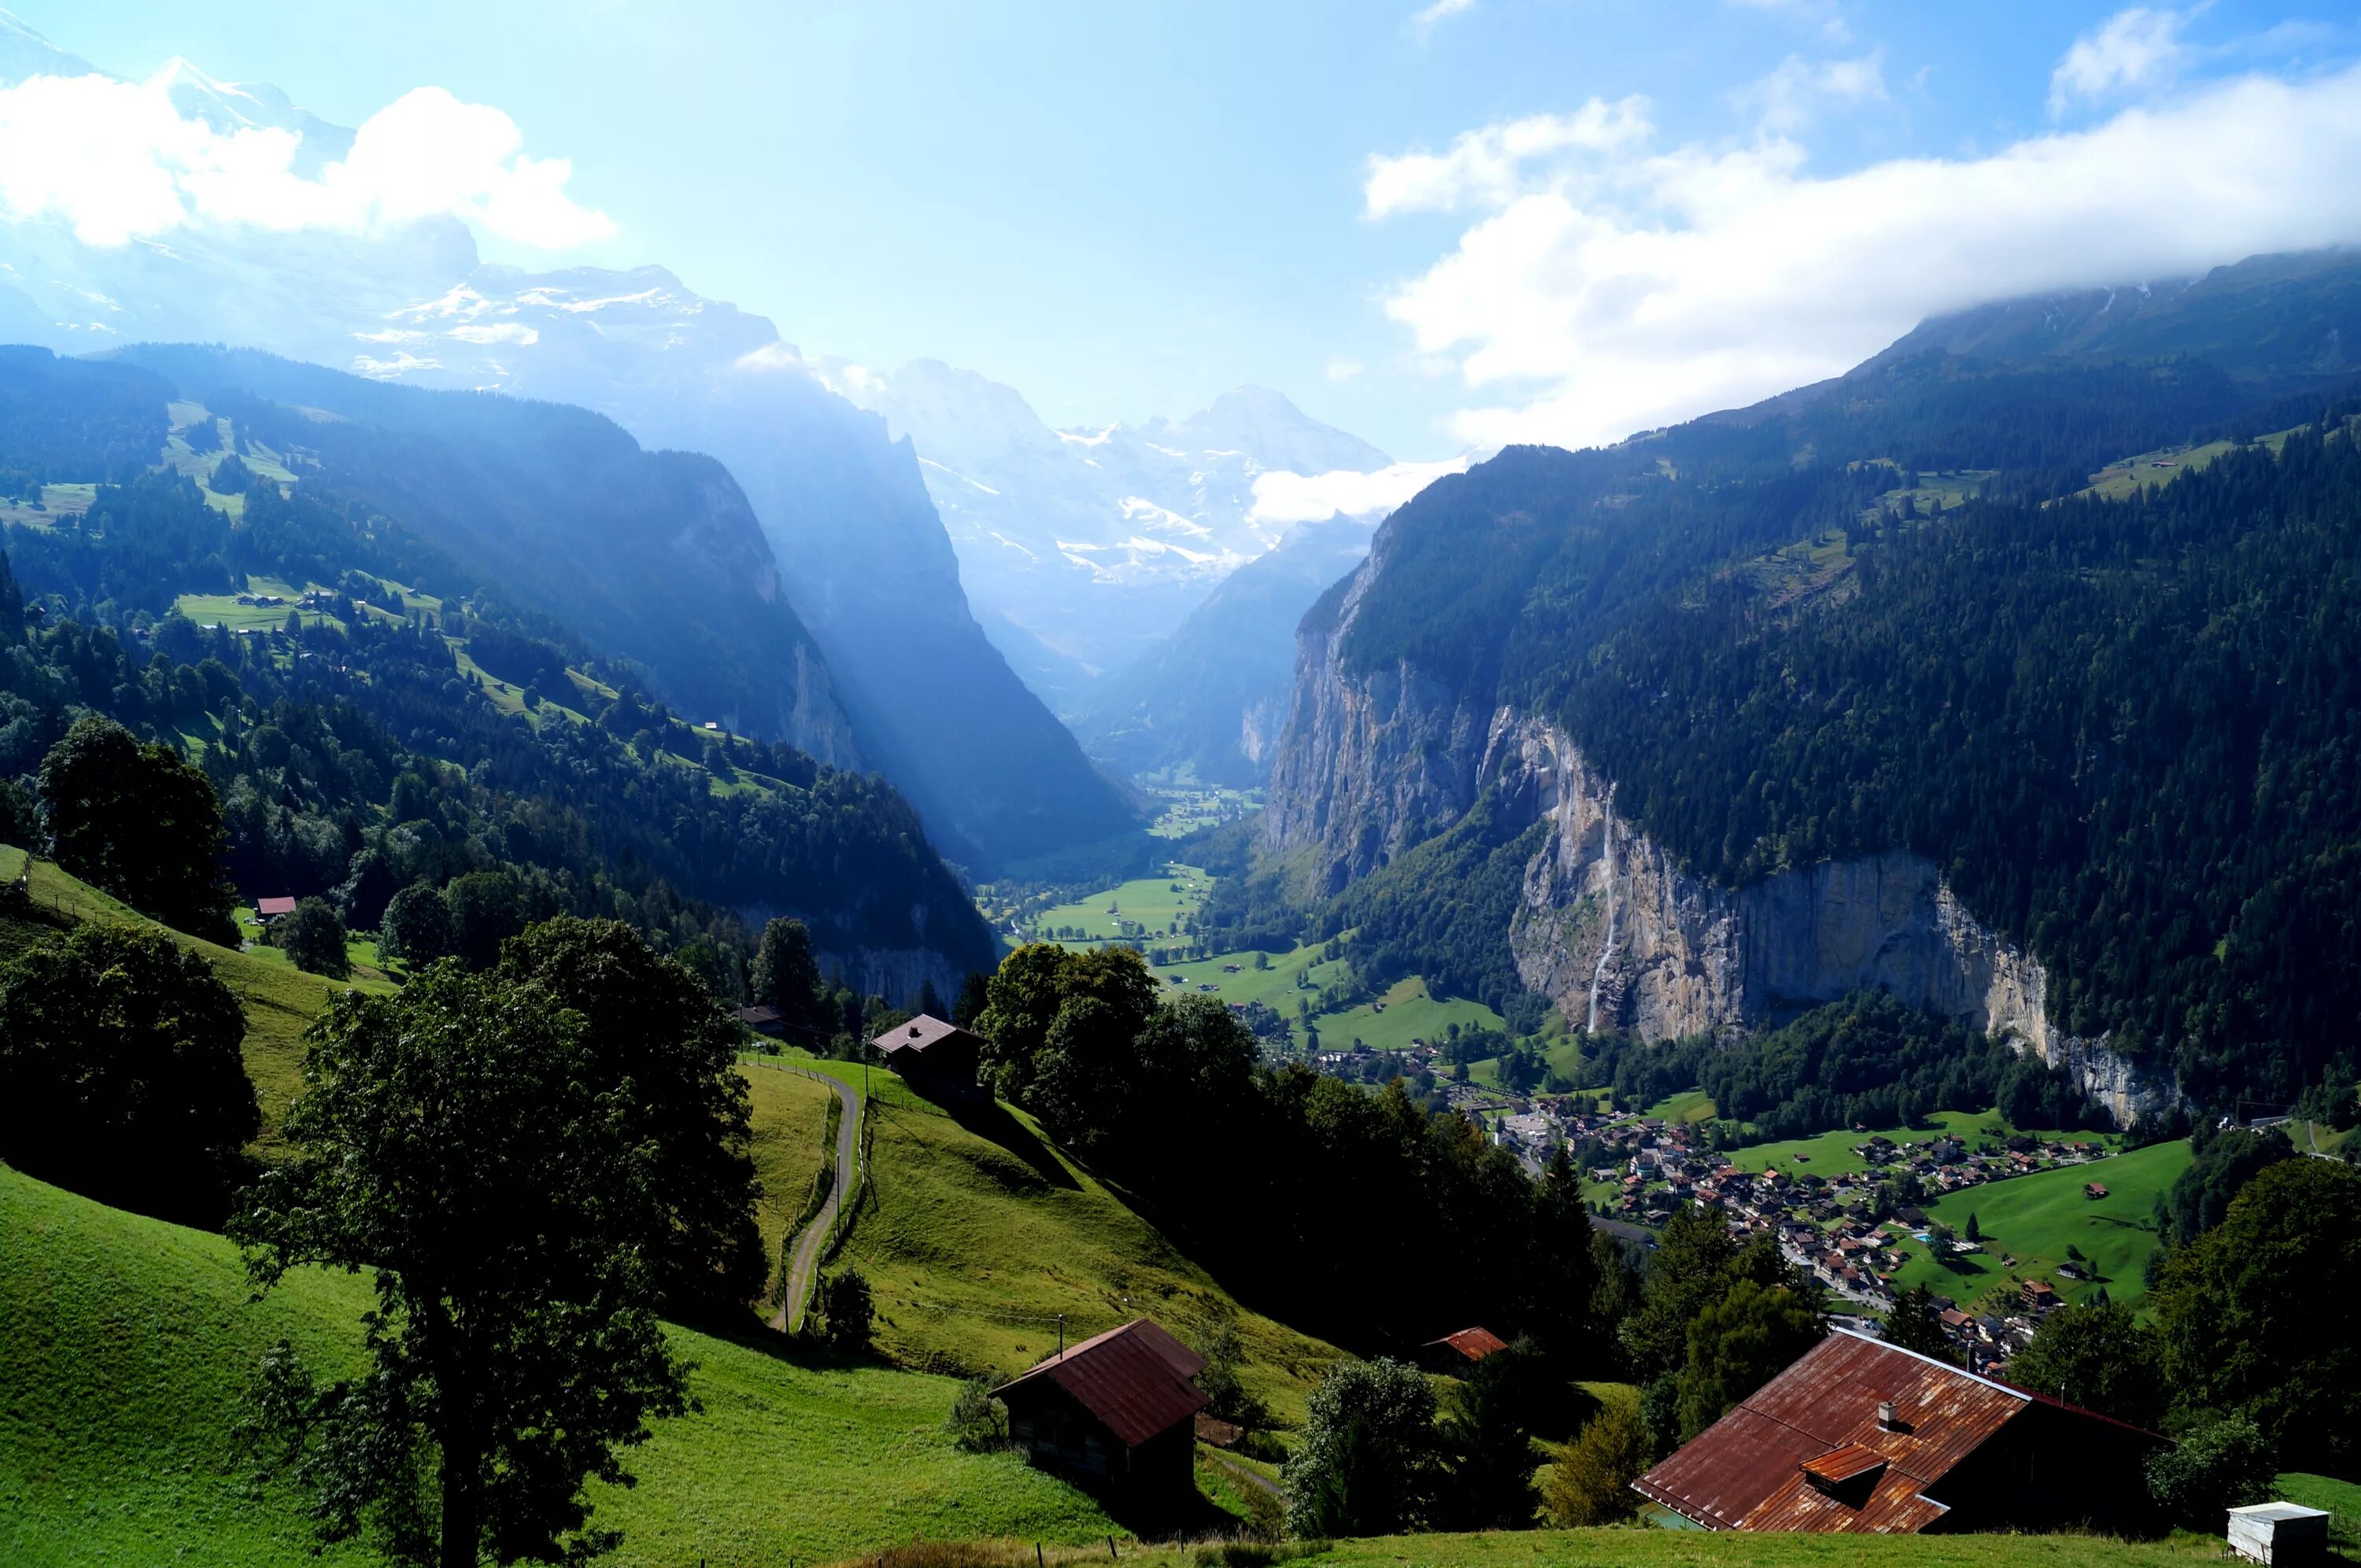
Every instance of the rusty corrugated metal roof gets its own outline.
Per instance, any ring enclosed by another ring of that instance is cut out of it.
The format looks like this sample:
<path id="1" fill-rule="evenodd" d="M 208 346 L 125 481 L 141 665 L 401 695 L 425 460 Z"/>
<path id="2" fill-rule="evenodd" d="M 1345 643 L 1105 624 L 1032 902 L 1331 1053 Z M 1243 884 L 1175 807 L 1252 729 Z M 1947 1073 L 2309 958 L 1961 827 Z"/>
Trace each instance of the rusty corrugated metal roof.
<path id="1" fill-rule="evenodd" d="M 1508 1347 L 1505 1342 L 1487 1329 L 1477 1326 L 1465 1329 L 1427 1343 L 1423 1349 L 1445 1347 L 1456 1352 L 1472 1363 Z"/>
<path id="2" fill-rule="evenodd" d="M 1634 1483 L 1642 1494 L 1711 1529 L 1916 1531 L 1940 1516 L 1942 1506 L 1920 1496 L 2029 1404 L 2032 1396 L 1850 1331 L 1838 1330 L 1709 1429 Z M 1855 1448 L 1887 1464 L 1867 1500 L 1855 1508 L 1813 1485 L 1806 1466 Z M 1879 1405 L 1890 1399 L 1896 1407 L 1894 1429 L 1879 1425 Z"/>
<path id="3" fill-rule="evenodd" d="M 1126 1447 L 1137 1447 L 1181 1421 L 1190 1420 L 1209 1400 L 1191 1380 L 1206 1365 L 1202 1358 L 1154 1323 L 1143 1318 L 1077 1343 L 994 1391 L 1002 1398 L 1040 1378 L 1052 1382 L 1093 1414 Z"/>
<path id="4" fill-rule="evenodd" d="M 1884 1466 L 1888 1462 L 1885 1456 L 1859 1444 L 1849 1444 L 1806 1461 L 1801 1467 L 1805 1473 L 1828 1482 L 1839 1484 L 1852 1480 Z"/>

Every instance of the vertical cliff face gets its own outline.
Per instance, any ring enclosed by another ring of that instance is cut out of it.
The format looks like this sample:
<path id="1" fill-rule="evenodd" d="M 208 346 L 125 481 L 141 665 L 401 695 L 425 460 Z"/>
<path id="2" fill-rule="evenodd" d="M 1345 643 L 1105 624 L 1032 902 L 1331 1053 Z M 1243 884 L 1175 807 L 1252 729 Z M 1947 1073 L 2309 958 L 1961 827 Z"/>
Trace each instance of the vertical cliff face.
<path id="1" fill-rule="evenodd" d="M 1550 830 L 1526 868 L 1521 899 L 1507 933 L 1521 980 L 1579 1027 L 1628 1029 L 1650 1039 L 1763 1027 L 1857 990 L 1880 990 L 2006 1036 L 2069 1071 L 2123 1124 L 2173 1100 L 2171 1081 L 2099 1042 L 2064 1036 L 2046 1014 L 2047 976 L 2039 963 L 1975 920 L 1927 860 L 1900 850 L 1793 870 L 1738 889 L 1686 872 L 1667 850 L 1615 811 L 1613 786 L 1554 726 L 1508 707 L 1477 716 L 1441 685 L 1405 667 L 1352 675 L 1334 658 L 1370 568 L 1364 568 L 1339 597 L 1333 618 L 1307 618 L 1293 714 L 1273 773 L 1267 839 L 1315 893 L 1334 892 L 1455 819 L 1488 790 L 1512 821 L 1548 823 Z"/>
<path id="2" fill-rule="evenodd" d="M 1491 715 L 1462 702 L 1447 685 L 1404 663 L 1364 675 L 1347 675 L 1338 657 L 1338 645 L 1380 563 L 1374 555 L 1308 614 L 1301 629 L 1293 703 L 1272 764 L 1265 827 L 1268 845 L 1291 864 L 1300 886 L 1313 896 L 1328 896 L 1387 863 L 1399 852 L 1456 820 L 1473 803 Z"/>

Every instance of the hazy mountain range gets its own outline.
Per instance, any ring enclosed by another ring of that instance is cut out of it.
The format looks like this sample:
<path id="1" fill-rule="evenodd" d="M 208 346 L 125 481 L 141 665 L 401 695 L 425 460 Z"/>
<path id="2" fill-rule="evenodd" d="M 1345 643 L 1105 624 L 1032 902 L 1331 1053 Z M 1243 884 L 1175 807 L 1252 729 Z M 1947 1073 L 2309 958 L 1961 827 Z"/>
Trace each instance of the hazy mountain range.
<path id="1" fill-rule="evenodd" d="M 1071 712 L 1091 682 L 1124 669 L 1176 628 L 1227 575 L 1277 545 L 1290 525 L 1258 509 L 1254 481 L 1267 474 L 1377 473 L 1392 466 L 1389 455 L 1357 438 L 1308 418 L 1280 393 L 1241 386 L 1186 419 L 1053 431 L 1015 389 L 938 361 L 921 360 L 889 374 L 836 361 L 825 366 L 827 381 L 853 401 L 884 414 L 893 433 L 914 441 L 928 490 L 957 549 L 966 587 L 1012 663 L 1040 667 L 1038 680 Z"/>

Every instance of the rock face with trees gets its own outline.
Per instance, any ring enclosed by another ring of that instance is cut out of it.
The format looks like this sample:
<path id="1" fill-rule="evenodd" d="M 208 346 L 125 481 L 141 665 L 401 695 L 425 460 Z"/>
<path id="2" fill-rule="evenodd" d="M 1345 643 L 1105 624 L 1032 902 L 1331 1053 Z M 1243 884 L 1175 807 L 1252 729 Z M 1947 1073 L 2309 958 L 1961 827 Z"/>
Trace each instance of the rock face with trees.
<path id="1" fill-rule="evenodd" d="M 2325 781 L 2351 744 L 2343 673 L 2361 664 L 2349 594 L 2360 478 L 2349 397 L 2288 345 L 2331 336 L 2354 273 L 2348 258 L 2303 269 L 2265 259 L 2219 272 L 2119 363 L 2083 345 L 1998 360 L 1953 352 L 1940 333 L 1864 365 L 1826 395 L 1794 396 L 1590 452 L 1518 448 L 1427 489 L 1383 525 L 1367 563 L 1306 614 L 1293 716 L 1273 768 L 1265 850 L 1297 894 L 1318 898 L 1413 863 L 1352 927 L 1357 963 L 1406 938 L 1507 1001 L 1539 991 L 1573 1024 L 1663 1036 L 1756 1026 L 1778 999 L 1821 1000 L 1875 987 L 2027 1044 L 2121 1117 L 2167 1110 L 2179 1088 L 2224 1111 L 2241 1095 L 2285 1106 L 2332 1070 L 2361 973 L 2351 926 L 2353 804 Z M 2096 469 L 2195 436 L 2230 448 L 2121 500 L 2083 493 Z M 2224 323 L 2267 292 L 2287 332 L 2277 363 L 2215 368 Z"/>

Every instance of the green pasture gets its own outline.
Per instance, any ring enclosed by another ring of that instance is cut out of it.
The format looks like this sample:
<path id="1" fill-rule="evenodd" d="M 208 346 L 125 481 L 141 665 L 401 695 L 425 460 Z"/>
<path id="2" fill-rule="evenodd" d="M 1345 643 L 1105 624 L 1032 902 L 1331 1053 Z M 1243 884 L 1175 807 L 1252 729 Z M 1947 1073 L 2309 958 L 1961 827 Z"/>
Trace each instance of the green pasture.
<path id="1" fill-rule="evenodd" d="M 1926 1125 L 1877 1127 L 1860 1132 L 1840 1129 L 1809 1137 L 1751 1145 L 1729 1152 L 1738 1168 L 1752 1172 L 1779 1168 L 1793 1176 L 1814 1174 L 1829 1177 L 1860 1173 L 1870 1164 L 1853 1149 L 1879 1135 L 1895 1143 L 1925 1143 L 1945 1132 L 1960 1137 L 1971 1154 L 1986 1142 L 1995 1145 L 2020 1131 L 1994 1113 L 1936 1112 L 1926 1117 Z M 2096 1132 L 2032 1131 L 2030 1135 L 2041 1140 L 2080 1141 L 2110 1147 L 2120 1145 L 2120 1135 Z"/>
<path id="2" fill-rule="evenodd" d="M 1356 1038 L 1371 1049 L 1407 1049 L 1418 1039 L 1440 1047 L 1453 1022 L 1466 1028 L 1502 1029 L 1504 1023 L 1499 1014 L 1472 998 L 1436 998 L 1422 978 L 1413 977 L 1396 982 L 1380 997 L 1340 1012 L 1313 1016 L 1323 1050 L 1348 1048 Z"/>
<path id="3" fill-rule="evenodd" d="M 0 1168 L 0 1234 L 9 1238 L 0 1289 L 0 1562 L 30 1568 L 109 1563 L 336 1564 L 379 1561 L 351 1545 L 317 1555 L 300 1496 L 256 1475 L 236 1438 L 259 1355 L 283 1337 L 331 1374 L 357 1365 L 361 1313 L 374 1303 L 367 1278 L 307 1269 L 256 1303 L 236 1250 L 219 1237 L 104 1208 Z M 625 1456 L 637 1487 L 594 1487 L 597 1521 L 625 1531 L 618 1565 L 818 1563 L 917 1541 L 993 1535 L 1076 1546 L 1122 1532 L 1080 1493 L 1008 1456 L 963 1453 L 941 1429 L 958 1386 L 950 1379 L 791 1352 L 784 1341 L 752 1326 L 734 1337 L 674 1330 L 698 1409 L 656 1424 L 652 1441 Z"/>
<path id="4" fill-rule="evenodd" d="M 237 950 L 174 932 L 61 871 L 52 861 L 35 861 L 29 887 L 35 910 L 48 918 L 141 925 L 165 931 L 179 945 L 209 959 L 218 978 L 238 996 L 247 1023 L 243 1056 L 260 1099 L 265 1125 L 261 1142 L 267 1148 L 275 1139 L 278 1124 L 300 1085 L 303 1032 L 335 993 L 346 989 L 388 990 L 385 981 L 358 975 L 349 981 L 337 981 L 299 971 L 276 949 Z"/>
<path id="5" fill-rule="evenodd" d="M 38 488 L 39 508 L 29 504 L 34 497 L 0 497 L 0 522 L 47 531 L 61 517 L 77 516 L 86 511 L 94 499 L 96 486 L 90 483 L 45 485 Z"/>
<path id="6" fill-rule="evenodd" d="M 1193 915 L 1202 905 L 1214 879 L 1200 869 L 1172 862 L 1160 875 L 1131 879 L 1105 892 L 1049 909 L 1029 920 L 1027 929 L 1043 934 L 1040 940 L 1061 939 L 1069 946 L 1083 946 L 1124 936 L 1137 936 L 1152 944 L 1185 916 Z M 1058 939 L 1047 935 L 1064 927 L 1082 935 Z M 1126 932 L 1119 922 L 1137 922 L 1135 928 Z"/>
<path id="7" fill-rule="evenodd" d="M 1349 966 L 1342 960 L 1322 960 L 1320 946 L 1312 944 L 1284 954 L 1267 954 L 1268 969 L 1256 969 L 1257 953 L 1250 950 L 1220 954 L 1207 959 L 1159 966 L 1156 972 L 1172 994 L 1195 994 L 1200 984 L 1212 984 L 1224 1002 L 1266 1003 L 1294 1022 L 1299 994 L 1298 976 L 1302 976 L 1314 993 L 1322 987 L 1341 982 L 1349 976 Z M 1186 988 L 1170 985 L 1170 975 L 1183 976 Z M 1236 972 L 1227 972 L 1230 965 L 1237 966 Z"/>
<path id="8" fill-rule="evenodd" d="M 299 614 L 304 626 L 342 623 L 317 610 L 298 610 L 294 601 L 313 584 L 300 587 L 274 578 L 251 576 L 247 591 L 254 594 L 278 595 L 289 602 L 273 607 L 239 606 L 236 594 L 183 594 L 175 600 L 175 609 L 199 626 L 220 625 L 234 630 L 277 630 L 284 626 L 290 614 Z"/>
<path id="9" fill-rule="evenodd" d="M 1056 1352 L 1062 1313 L 1067 1343 L 1144 1315 L 1185 1336 L 1221 1322 L 1234 1323 L 1246 1352 L 1241 1377 L 1286 1421 L 1300 1420 L 1311 1385 L 1341 1353 L 1242 1306 L 1091 1172 L 1049 1143 L 1029 1115 L 1004 1105 L 963 1109 L 956 1121 L 882 1069 L 872 1069 L 872 1188 L 857 1211 L 843 1256 L 870 1277 L 875 1298 L 879 1343 L 896 1362 L 946 1371 L 1013 1374 Z M 858 1086 L 863 1071 L 857 1064 L 802 1061 Z"/>
<path id="10" fill-rule="evenodd" d="M 1709 1096 L 1700 1088 L 1677 1092 L 1646 1108 L 1643 1114 L 1670 1124 L 1693 1124 L 1711 1120 L 1717 1115 L 1717 1107 Z"/>
<path id="11" fill-rule="evenodd" d="M 2187 1141 L 2177 1139 L 2108 1159 L 2014 1178 L 1947 1195 L 1926 1208 L 1929 1216 L 1961 1234 L 1972 1212 L 1984 1240 L 1980 1253 L 1953 1255 L 1940 1264 L 1916 1241 L 1901 1244 L 1910 1258 L 1896 1277 L 1901 1287 L 1922 1284 L 1967 1304 L 1979 1304 L 1995 1290 L 2013 1295 L 2019 1280 L 2039 1278 L 2070 1301 L 2092 1298 L 2103 1288 L 2115 1302 L 2135 1304 L 2147 1294 L 2143 1267 L 2158 1243 L 2152 1208 L 2193 1157 Z M 2070 1244 L 2080 1249 L 2098 1276 L 2093 1280 L 2073 1281 L 2055 1273 Z M 2106 1186 L 2108 1197 L 2092 1201 L 2082 1191 L 2091 1181 Z"/>

